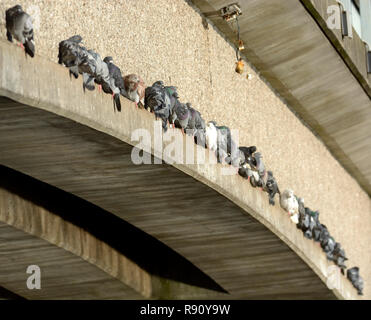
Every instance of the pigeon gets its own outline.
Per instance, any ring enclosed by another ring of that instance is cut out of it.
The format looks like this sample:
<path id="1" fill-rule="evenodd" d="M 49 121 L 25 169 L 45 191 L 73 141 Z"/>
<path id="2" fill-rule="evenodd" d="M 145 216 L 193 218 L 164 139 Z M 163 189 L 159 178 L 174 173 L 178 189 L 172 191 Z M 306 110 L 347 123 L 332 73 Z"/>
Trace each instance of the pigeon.
<path id="1" fill-rule="evenodd" d="M 81 62 L 87 57 L 87 51 L 85 47 L 81 46 L 82 38 L 80 35 L 74 35 L 68 39 L 60 42 L 59 44 L 58 63 L 63 64 L 69 69 L 70 76 L 73 75 L 77 79 L 79 76 L 79 71 L 78 67 Z M 84 83 L 88 82 L 89 75 L 85 75 Z"/>
<path id="2" fill-rule="evenodd" d="M 362 277 L 360 276 L 359 271 L 359 267 L 354 267 L 352 268 L 347 270 L 347 277 L 351 282 L 353 286 L 357 289 L 358 293 L 358 295 L 363 295 L 364 282 Z"/>
<path id="3" fill-rule="evenodd" d="M 217 143 L 218 135 L 216 127 L 214 122 L 210 121 L 206 126 L 205 131 L 205 136 L 206 144 L 207 148 L 211 151 L 216 152 L 218 146 Z"/>
<path id="4" fill-rule="evenodd" d="M 120 94 L 125 97 L 127 97 L 127 93 L 125 89 L 124 81 L 120 68 L 116 66 L 113 62 L 113 58 L 111 56 L 107 56 L 102 60 L 107 64 L 110 76 L 114 81 L 115 86 L 120 89 Z M 111 89 L 105 84 L 102 88 L 105 92 L 111 94 L 113 93 Z"/>
<path id="5" fill-rule="evenodd" d="M 274 196 L 275 198 L 276 193 L 280 194 L 280 193 L 276 180 L 273 175 L 272 171 L 268 171 L 268 175 L 267 180 L 265 184 L 265 190 L 268 192 L 269 196 L 269 204 L 271 205 L 275 205 Z"/>
<path id="6" fill-rule="evenodd" d="M 253 175 L 251 183 L 261 188 L 264 188 L 264 180 L 266 173 L 265 166 L 262 160 L 262 156 L 260 152 L 255 152 L 253 156 L 252 154 L 251 161 L 251 166 L 252 170 L 258 173 L 258 175 Z"/>
<path id="7" fill-rule="evenodd" d="M 94 78 L 95 83 L 102 86 L 102 89 L 107 93 L 112 94 L 114 101 L 114 107 L 116 107 L 118 111 L 121 111 L 120 93 L 120 88 L 117 87 L 115 83 L 115 79 L 111 77 L 109 69 L 107 63 L 102 60 L 99 54 L 92 50 L 87 50 L 87 54 L 83 60 L 79 65 L 79 73 L 86 73 L 90 76 Z"/>
<path id="8" fill-rule="evenodd" d="M 218 162 L 221 163 L 227 158 L 228 154 L 228 142 L 230 135 L 230 131 L 228 127 L 224 126 L 216 126 L 217 132 L 217 151 L 216 153 Z"/>
<path id="9" fill-rule="evenodd" d="M 245 157 L 243 153 L 238 147 L 237 145 L 231 137 L 230 142 L 230 146 L 228 146 L 228 155 L 225 160 L 227 164 L 229 164 L 237 168 L 238 168 L 244 163 L 245 159 Z"/>
<path id="10" fill-rule="evenodd" d="M 239 150 L 242 152 L 243 156 L 243 162 L 241 165 L 245 164 L 243 163 L 248 163 L 251 164 L 253 154 L 257 151 L 257 150 L 256 146 L 245 147 L 243 146 L 241 147 L 240 145 Z"/>
<path id="11" fill-rule="evenodd" d="M 326 254 L 328 260 L 333 261 L 333 252 L 335 248 L 336 243 L 333 237 L 331 237 L 328 233 L 328 236 L 324 237 L 322 241 L 321 242 L 321 246 L 323 250 Z"/>
<path id="12" fill-rule="evenodd" d="M 186 129 L 187 133 L 192 135 L 193 137 L 199 130 L 203 131 L 205 128 L 205 122 L 203 118 L 201 117 L 201 113 L 195 109 L 194 109 L 190 103 L 186 103 L 186 105 L 188 109 L 190 114 L 188 123 L 186 127 Z"/>
<path id="13" fill-rule="evenodd" d="M 251 169 L 250 165 L 248 163 L 244 163 L 243 165 L 239 167 L 238 174 L 242 177 L 248 180 L 248 181 L 250 180 L 252 175 L 253 175 L 253 171 Z"/>
<path id="14" fill-rule="evenodd" d="M 146 109 L 150 109 L 150 111 L 155 113 L 156 118 L 160 118 L 162 121 L 162 126 L 164 131 L 167 132 L 167 124 L 170 117 L 177 102 L 178 97 L 177 88 L 173 86 L 164 86 L 164 83 L 161 81 L 156 81 L 153 85 L 145 89 L 145 93 L 144 104 Z"/>
<path id="15" fill-rule="evenodd" d="M 297 200 L 292 190 L 284 190 L 280 195 L 280 204 L 283 209 L 289 213 L 290 218 L 293 223 L 298 224 L 299 220 L 298 217 L 299 209 L 299 205 Z"/>
<path id="16" fill-rule="evenodd" d="M 313 240 L 316 242 L 321 242 L 321 235 L 323 231 L 327 229 L 326 226 L 318 222 L 315 226 L 313 230 Z"/>
<path id="17" fill-rule="evenodd" d="M 206 148 L 206 125 L 204 129 L 197 129 L 197 130 L 194 135 L 194 140 L 195 144 L 199 145 L 205 148 Z"/>
<path id="18" fill-rule="evenodd" d="M 298 203 L 299 207 L 299 214 L 298 219 L 299 221 L 297 225 L 297 228 L 302 230 L 304 233 L 309 227 L 309 217 L 310 216 L 306 215 L 304 203 L 304 199 L 302 198 L 297 198 Z"/>
<path id="19" fill-rule="evenodd" d="M 189 121 L 191 116 L 191 113 L 189 109 L 186 104 L 180 103 L 177 99 L 174 106 L 174 107 L 170 116 L 170 121 L 171 125 L 177 124 L 176 125 L 176 127 L 180 128 L 184 134 L 184 131 L 188 126 Z"/>
<path id="20" fill-rule="evenodd" d="M 302 230 L 304 231 L 304 236 L 309 239 L 312 239 L 313 237 L 313 231 L 317 223 L 316 222 L 315 217 L 316 213 L 310 209 L 306 207 L 305 210 L 306 219 L 305 217 L 306 225 L 306 230 Z"/>
<path id="21" fill-rule="evenodd" d="M 126 91 L 125 96 L 130 100 L 134 102 L 137 107 L 140 102 L 142 106 L 144 106 L 145 88 L 146 90 L 145 84 L 141 77 L 135 74 L 129 74 L 123 78 L 125 91 Z"/>
<path id="22" fill-rule="evenodd" d="M 34 33 L 32 21 L 31 16 L 24 12 L 20 4 L 6 10 L 6 19 L 7 39 L 11 42 L 13 42 L 13 36 L 20 44 L 25 51 L 30 57 L 34 57 L 35 53 L 34 37 Z"/>
<path id="23" fill-rule="evenodd" d="M 346 259 L 345 251 L 341 248 L 341 244 L 337 242 L 336 241 L 335 247 L 331 255 L 330 254 L 331 259 L 330 260 L 334 261 L 338 267 L 339 266 L 341 269 L 341 271 L 344 275 L 344 269 L 346 269 L 345 261 L 349 259 L 347 257 Z"/>

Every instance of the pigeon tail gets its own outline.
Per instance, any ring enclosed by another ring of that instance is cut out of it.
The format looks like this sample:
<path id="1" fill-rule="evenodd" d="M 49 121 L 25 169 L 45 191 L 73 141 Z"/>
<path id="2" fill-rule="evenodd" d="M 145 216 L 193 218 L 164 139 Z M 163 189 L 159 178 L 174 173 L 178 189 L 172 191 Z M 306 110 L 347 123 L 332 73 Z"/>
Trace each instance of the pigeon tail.
<path id="1" fill-rule="evenodd" d="M 25 52 L 31 57 L 33 58 L 35 54 L 35 48 L 34 44 L 32 40 L 26 40 L 24 44 L 23 44 L 25 48 Z"/>
<path id="2" fill-rule="evenodd" d="M 77 66 L 74 66 L 69 68 L 69 74 L 71 78 L 71 76 L 72 74 L 75 78 L 76 79 L 79 77 L 78 68 Z"/>
<path id="3" fill-rule="evenodd" d="M 116 107 L 119 112 L 121 112 L 121 105 L 120 98 L 120 94 L 114 94 L 114 96 L 113 96 Z"/>
<path id="4" fill-rule="evenodd" d="M 10 32 L 8 30 L 7 33 L 7 37 L 8 41 L 13 42 L 13 38 Z"/>

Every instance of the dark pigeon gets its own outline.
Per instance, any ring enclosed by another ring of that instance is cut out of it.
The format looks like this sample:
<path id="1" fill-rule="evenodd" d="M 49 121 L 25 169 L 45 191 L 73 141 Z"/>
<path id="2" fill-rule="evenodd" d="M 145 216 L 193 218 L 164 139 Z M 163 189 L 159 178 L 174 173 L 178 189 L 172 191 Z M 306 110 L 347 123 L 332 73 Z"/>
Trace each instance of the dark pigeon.
<path id="1" fill-rule="evenodd" d="M 347 277 L 351 282 L 353 286 L 357 289 L 358 293 L 358 295 L 363 295 L 364 283 L 363 279 L 360 275 L 359 271 L 359 267 L 354 267 L 352 268 L 347 270 Z"/>
<path id="2" fill-rule="evenodd" d="M 186 133 L 195 136 L 199 131 L 203 132 L 206 128 L 204 119 L 202 118 L 201 114 L 198 110 L 194 109 L 190 103 L 186 103 L 186 107 L 187 106 L 190 113 L 188 124 L 186 127 Z"/>
<path id="3" fill-rule="evenodd" d="M 107 64 L 108 68 L 110 77 L 114 80 L 114 85 L 120 90 L 120 94 L 126 97 L 127 95 L 125 88 L 124 81 L 120 68 L 113 63 L 113 59 L 111 56 L 107 56 L 102 60 Z M 110 87 L 105 82 L 105 84 L 101 86 L 105 93 L 111 94 L 113 93 Z"/>
<path id="4" fill-rule="evenodd" d="M 341 248 L 341 244 L 337 242 L 336 241 L 335 247 L 333 251 L 331 256 L 332 258 L 331 260 L 335 262 L 335 264 L 341 268 L 341 271 L 344 275 L 344 271 L 346 268 L 345 261 L 349 259 L 347 257 L 346 259 L 345 251 Z"/>
<path id="5" fill-rule="evenodd" d="M 161 81 L 156 81 L 153 85 L 145 89 L 145 99 L 144 97 L 145 108 L 148 109 L 155 114 L 156 118 L 160 118 L 162 121 L 162 126 L 165 133 L 167 130 L 167 124 L 179 97 L 177 92 L 177 88 L 172 86 L 164 86 L 164 83 Z"/>
<path id="6" fill-rule="evenodd" d="M 269 204 L 271 205 L 275 205 L 274 196 L 275 198 L 276 193 L 280 194 L 279 188 L 275 178 L 274 177 L 272 172 L 270 171 L 268 171 L 268 175 L 267 180 L 265 184 L 265 190 L 268 192 L 269 196 Z"/>
<path id="7" fill-rule="evenodd" d="M 319 213 L 317 213 L 308 208 L 305 208 L 305 214 L 309 217 L 307 218 L 309 221 L 309 225 L 305 231 L 304 234 L 305 237 L 309 239 L 313 239 L 313 231 L 317 224 L 316 219 L 316 215 L 317 217 Z"/>
<path id="8" fill-rule="evenodd" d="M 245 147 L 243 146 L 241 147 L 240 145 L 239 149 L 242 153 L 244 157 L 243 158 L 243 163 L 241 164 L 248 163 L 250 165 L 251 165 L 253 153 L 254 154 L 257 150 L 256 146 Z"/>
<path id="9" fill-rule="evenodd" d="M 7 39 L 11 42 L 13 41 L 13 37 L 18 41 L 19 41 L 24 48 L 26 53 L 31 57 L 34 57 L 35 53 L 34 38 L 34 33 L 32 21 L 31 17 L 24 11 L 20 5 L 17 5 L 7 10 L 6 11 L 6 19 Z"/>
<path id="10" fill-rule="evenodd" d="M 309 215 L 306 215 L 304 203 L 304 199 L 302 198 L 297 198 L 297 199 L 299 206 L 299 212 L 297 228 L 303 231 L 304 232 L 309 228 L 309 224 L 310 218 L 309 220 Z"/>
<path id="11" fill-rule="evenodd" d="M 191 116 L 191 113 L 189 109 L 186 104 L 180 103 L 177 99 L 174 106 L 170 117 L 170 123 L 178 128 L 182 129 L 183 134 L 185 132 L 184 131 L 188 126 L 189 121 Z"/>
<path id="12" fill-rule="evenodd" d="M 252 155 L 251 166 L 252 170 L 258 173 L 258 176 L 254 175 L 251 177 L 250 181 L 253 186 L 258 186 L 256 187 L 264 188 L 264 178 L 266 174 L 265 166 L 262 160 L 262 156 L 260 152 L 255 152 L 253 156 Z"/>

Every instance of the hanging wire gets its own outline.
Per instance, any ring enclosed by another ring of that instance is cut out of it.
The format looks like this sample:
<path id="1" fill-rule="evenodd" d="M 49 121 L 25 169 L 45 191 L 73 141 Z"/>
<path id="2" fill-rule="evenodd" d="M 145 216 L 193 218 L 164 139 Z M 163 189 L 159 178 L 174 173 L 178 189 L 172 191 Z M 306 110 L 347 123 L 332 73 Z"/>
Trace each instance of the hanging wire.
<path id="1" fill-rule="evenodd" d="M 239 48 L 240 38 L 240 28 L 238 20 L 238 14 L 236 17 L 237 32 L 238 44 L 238 46 L 236 48 L 236 54 L 237 60 L 240 60 L 240 52 Z"/>

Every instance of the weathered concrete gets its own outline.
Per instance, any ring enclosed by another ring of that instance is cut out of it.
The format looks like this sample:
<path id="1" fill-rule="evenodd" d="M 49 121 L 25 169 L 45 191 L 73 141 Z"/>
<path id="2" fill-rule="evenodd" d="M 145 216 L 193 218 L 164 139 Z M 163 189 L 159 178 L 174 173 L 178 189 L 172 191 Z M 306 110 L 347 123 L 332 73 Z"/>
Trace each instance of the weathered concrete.
<path id="1" fill-rule="evenodd" d="M 263 0 L 259 1 L 247 1 L 239 1 L 244 14 L 239 18 L 241 33 L 246 49 L 243 53 L 288 103 L 290 107 L 300 116 L 321 139 L 336 158 L 367 192 L 371 195 L 371 173 L 370 168 L 371 148 L 371 88 L 365 73 L 365 46 L 359 39 L 354 41 L 344 40 L 339 41 L 337 37 L 341 31 L 337 30 L 332 38 L 338 40 L 332 44 L 300 1 Z M 213 12 L 230 3 L 228 0 L 193 0 L 203 13 Z M 236 29 L 233 23 L 228 23 L 219 17 L 214 15 L 209 17 L 229 40 L 236 39 Z M 321 16 L 311 4 L 311 13 Z M 336 3 L 333 1 L 321 1 L 323 5 Z M 344 55 L 339 55 L 338 50 L 343 51 Z M 303 0 L 309 7 L 310 1 Z M 349 63 L 344 63 L 343 59 Z"/>
<path id="2" fill-rule="evenodd" d="M 124 189 L 116 186 L 131 176 L 124 173 L 132 166 L 124 166 L 124 162 L 116 162 L 113 167 L 105 173 L 102 162 L 97 169 L 94 157 L 89 157 L 89 148 L 83 149 L 79 143 L 66 145 L 63 141 L 63 135 L 74 135 L 71 125 L 55 124 L 55 114 L 110 135 L 130 145 L 136 144 L 131 141 L 132 130 L 143 128 L 153 132 L 155 122 L 152 114 L 142 110 L 136 110 L 133 104 L 123 101 L 123 112 L 114 114 L 110 97 L 95 92 L 83 94 L 80 81 L 70 80 L 65 69 L 42 58 L 27 59 L 11 45 L 1 42 L 0 61 L 0 94 L 22 103 L 5 109 L 4 116 L 9 115 L 9 122 L 4 117 L 3 128 L 4 132 L 15 130 L 11 135 L 0 134 L 3 142 L 1 149 L 0 162 L 81 197 L 119 216 L 160 240 L 188 259 L 216 281 L 230 293 L 240 297 L 250 289 L 246 284 L 252 280 L 247 273 L 249 262 L 244 252 L 263 244 L 258 239 L 252 242 L 244 228 L 250 223 L 248 216 L 253 216 L 281 239 L 299 256 L 305 261 L 322 280 L 326 281 L 329 263 L 320 248 L 311 241 L 305 239 L 278 206 L 270 207 L 267 200 L 267 195 L 255 189 L 236 175 L 226 176 L 221 174 L 223 168 L 219 164 L 191 165 L 174 164 L 176 168 L 213 189 L 230 200 L 245 211 L 246 216 L 239 216 L 226 201 L 227 208 L 217 205 L 221 211 L 209 212 L 208 205 L 190 215 L 188 207 L 182 210 L 188 211 L 187 216 L 176 215 L 178 208 L 165 214 L 153 205 L 146 206 L 145 201 L 139 206 L 146 191 L 142 185 L 132 184 Z M 361 237 L 368 240 L 368 212 L 357 212 L 358 217 L 348 216 L 326 223 L 332 233 L 341 230 L 343 223 L 363 226 L 352 237 L 340 239 L 350 259 L 348 266 L 359 265 L 366 282 L 365 297 L 369 297 L 369 270 L 370 251 L 366 243 L 362 246 Z M 340 298 L 359 298 L 347 280 L 341 276 L 340 287 L 333 292 Z M 175 192 L 182 184 L 167 186 L 150 178 L 146 183 L 155 185 L 157 189 L 166 187 L 167 192 Z M 287 271 L 286 276 L 290 278 L 294 276 L 300 277 L 300 272 Z M 280 282 L 280 289 L 290 286 L 290 281 Z M 139 175 L 147 166 L 141 166 L 134 171 Z M 168 141 L 173 131 L 169 130 L 163 139 Z M 50 134 L 53 127 L 60 128 L 59 133 Z M 49 116 L 38 109 L 51 112 L 53 116 Z M 353 238 L 357 241 L 357 247 L 351 246 Z M 279 264 L 286 259 L 276 257 Z M 261 262 L 270 257 L 263 254 Z M 146 210 L 144 216 L 139 215 L 141 210 Z M 125 189 L 124 195 L 117 192 Z M 182 136 L 177 130 L 175 136 Z M 361 245 L 363 252 L 357 252 Z M 39 130 L 46 126 L 47 131 Z M 203 189 L 204 194 L 208 193 L 207 189 Z M 98 158 L 99 153 L 93 150 Z M 159 206 L 163 202 L 157 200 Z M 75 140 L 80 136 L 75 134 Z M 165 147 L 170 142 L 164 142 Z"/>
<path id="3" fill-rule="evenodd" d="M 73 196 L 21 174 L 0 166 L 2 180 L 0 184 L 0 228 L 1 232 L 0 253 L 0 282 L 3 287 L 24 298 L 31 299 L 134 299 L 151 298 L 162 299 L 219 298 L 225 295 L 219 287 L 184 259 L 159 242 L 107 212 Z M 29 265 L 38 265 L 41 270 L 41 290 L 29 290 L 26 286 L 27 275 L 26 270 Z M 169 272 L 168 268 L 175 268 L 179 274 L 186 274 L 192 279 L 186 283 L 177 273 Z"/>
<path id="4" fill-rule="evenodd" d="M 371 202 L 368 195 L 331 154 L 325 146 L 298 119 L 285 104 L 259 76 L 259 74 L 277 84 L 267 76 L 267 65 L 256 63 L 257 71 L 246 65 L 246 71 L 253 76 L 250 81 L 234 72 L 235 62 L 235 49 L 210 25 L 208 30 L 204 29 L 201 16 L 183 0 L 139 0 L 103 1 L 86 0 L 82 3 L 77 1 L 21 0 L 2 0 L 0 4 L 1 13 L 9 6 L 19 3 L 30 12 L 32 8 L 40 8 L 40 25 L 35 31 L 37 53 L 47 59 L 57 62 L 58 42 L 76 33 L 81 34 L 87 47 L 95 49 L 103 56 L 111 54 L 124 73 L 137 72 L 149 83 L 159 79 L 178 87 L 182 102 L 190 101 L 199 109 L 206 120 L 213 120 L 239 131 L 240 145 L 256 145 L 263 154 L 266 166 L 273 171 L 282 189 L 291 188 L 298 195 L 304 197 L 307 205 L 321 212 L 321 221 L 332 227 L 331 231 L 339 242 L 343 243 L 351 259 L 350 265 L 360 265 L 363 275 L 367 278 L 371 277 L 367 270 L 370 259 L 369 235 L 371 231 Z M 275 75 L 285 74 L 288 69 L 293 76 L 307 62 L 300 63 L 295 57 L 296 52 L 287 55 L 288 67 L 280 60 L 286 49 L 301 49 L 295 43 L 302 37 L 292 36 L 288 38 L 296 45 L 292 46 L 279 33 L 288 22 L 294 23 L 304 10 L 299 1 L 275 1 L 269 1 L 268 5 L 262 5 L 263 0 L 245 2 L 261 9 L 255 12 L 249 7 L 244 17 L 255 17 L 249 26 L 252 39 L 245 42 L 246 47 L 245 54 L 251 56 L 254 52 L 251 46 L 262 41 L 267 55 L 277 60 L 272 64 L 280 68 Z M 339 63 L 345 70 L 347 68 L 308 13 L 304 23 L 298 21 L 298 31 L 310 28 L 308 37 L 320 35 L 322 45 L 331 57 L 335 58 L 336 69 Z M 311 75 L 311 84 L 321 83 L 324 87 L 307 95 L 308 99 L 325 98 L 327 84 L 320 75 L 323 69 L 319 68 L 309 73 L 299 72 L 299 83 L 304 86 L 309 83 L 301 79 Z M 259 27 L 259 21 L 265 22 L 272 37 L 254 31 L 253 26 Z M 296 11 L 281 23 L 274 20 L 274 14 L 288 14 L 294 7 Z M 358 107 L 357 98 L 362 99 L 363 91 L 341 111 L 346 111 L 349 106 Z M 294 107 L 297 101 L 288 99 L 291 93 L 283 87 L 283 92 L 287 94 L 286 101 L 290 101 L 289 107 Z M 342 81 L 352 76 L 350 70 L 336 77 Z M 350 119 L 356 122 L 366 118 L 362 113 Z M 5 38 L 4 20 L 0 26 L 0 37 Z M 343 122 L 334 122 L 334 128 L 347 123 L 348 114 Z M 271 50 L 274 42 L 283 43 L 275 50 Z M 341 109 L 336 105 L 331 111 L 335 115 Z M 315 112 L 327 112 L 326 105 Z M 366 168 L 369 168 L 369 157 L 365 157 Z M 314 64 L 322 61 L 322 54 L 320 59 L 312 59 Z M 288 10 L 282 10 L 282 5 L 289 6 Z M 305 54 L 306 44 L 301 52 Z M 367 143 L 363 138 L 359 143 Z M 349 142 L 354 147 L 358 143 Z M 334 94 L 340 90 L 335 87 Z"/>

